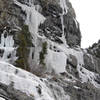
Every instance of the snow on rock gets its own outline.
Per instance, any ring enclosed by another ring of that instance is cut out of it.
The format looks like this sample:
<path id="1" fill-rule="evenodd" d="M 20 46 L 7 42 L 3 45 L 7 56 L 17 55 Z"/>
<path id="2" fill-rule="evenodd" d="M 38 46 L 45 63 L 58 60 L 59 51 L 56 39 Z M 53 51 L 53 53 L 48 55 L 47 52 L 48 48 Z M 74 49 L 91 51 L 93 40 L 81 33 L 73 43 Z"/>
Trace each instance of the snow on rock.
<path id="1" fill-rule="evenodd" d="M 74 18 L 75 23 L 77 28 L 79 27 L 77 20 Z"/>
<path id="2" fill-rule="evenodd" d="M 92 72 L 87 70 L 82 66 L 84 66 L 83 53 L 82 49 L 79 47 L 75 49 L 76 48 L 69 48 L 66 42 L 65 38 L 64 27 L 65 27 L 63 21 L 63 16 L 68 13 L 67 12 L 68 8 L 66 4 L 66 0 L 60 0 L 60 7 L 61 7 L 63 12 L 62 12 L 61 16 L 62 30 L 62 34 L 63 32 L 61 39 L 62 40 L 64 44 L 61 45 L 50 41 L 49 42 L 47 41 L 49 45 L 54 46 L 56 46 L 59 51 L 60 52 L 55 52 L 55 51 L 48 48 L 48 53 L 47 53 L 45 61 L 47 66 L 47 69 L 52 71 L 53 68 L 54 72 L 58 73 L 67 72 L 66 68 L 66 64 L 67 58 L 68 58 L 70 54 L 75 56 L 77 60 L 78 64 L 77 63 L 77 67 L 76 71 L 77 70 L 79 74 L 79 76 L 82 82 L 88 82 L 88 80 L 93 84 L 95 85 L 97 83 L 94 81 L 95 77 L 95 73 Z M 39 40 L 37 38 L 39 37 L 38 33 L 38 29 L 39 25 L 45 21 L 45 17 L 41 14 L 40 14 L 36 8 L 36 7 L 33 2 L 32 4 L 31 1 L 32 0 L 28 1 L 29 5 L 23 4 L 19 2 L 16 0 L 14 0 L 15 4 L 22 8 L 22 10 L 26 12 L 26 18 L 25 23 L 29 26 L 29 30 L 31 33 L 33 38 L 33 42 L 35 45 L 35 51 L 34 55 L 36 55 L 34 60 L 38 65 L 39 59 L 40 47 L 37 45 L 39 44 Z M 78 24 L 76 20 L 75 19 L 76 25 L 78 28 Z"/>
<path id="3" fill-rule="evenodd" d="M 0 60 L 0 82 L 6 85 L 9 85 L 13 83 L 14 88 L 23 92 L 30 96 L 30 95 L 33 96 L 34 96 L 35 100 L 54 100 L 51 92 L 47 86 L 40 80 L 41 79 L 32 74 L 23 70 L 17 68 L 12 65 L 5 62 L 1 62 Z M 41 96 L 38 92 L 38 87 L 41 91 Z"/>
<path id="4" fill-rule="evenodd" d="M 64 14 L 66 13 L 67 15 L 67 12 L 68 8 L 66 4 L 66 0 L 60 0 L 60 5 L 63 11 L 63 15 Z"/>
<path id="5" fill-rule="evenodd" d="M 75 48 L 70 48 L 68 47 L 64 44 L 60 45 L 56 43 L 49 42 L 50 45 L 51 43 L 52 47 L 56 47 L 57 50 L 59 50 L 59 52 L 55 52 L 55 50 L 52 50 L 48 49 L 48 53 L 46 58 L 46 62 L 49 69 L 50 71 L 50 68 L 53 68 L 56 73 L 61 73 L 65 72 L 69 74 L 66 69 L 67 62 L 66 62 L 68 58 L 70 55 L 70 54 L 75 56 L 77 60 L 78 63 L 77 66 L 76 70 L 78 71 L 80 79 L 81 79 L 82 83 L 87 82 L 88 82 L 88 81 L 92 83 L 95 87 L 100 88 L 100 85 L 95 81 L 97 74 L 88 70 L 84 68 L 84 62 L 83 58 L 84 50 L 83 52 L 81 48 L 78 48 L 80 47 L 73 49 Z"/>
<path id="6" fill-rule="evenodd" d="M 95 73 L 90 71 L 86 69 L 84 67 L 80 67 L 80 69 L 77 70 L 79 71 L 79 75 L 81 79 L 84 84 L 84 82 L 89 82 L 92 83 L 95 87 L 100 88 L 100 85 L 95 81 L 96 77 L 98 74 Z M 80 69 L 81 69 L 81 70 Z"/>
<path id="7" fill-rule="evenodd" d="M 63 88 L 64 87 L 59 86 L 59 84 L 54 82 L 55 81 L 51 82 L 47 80 L 50 80 L 45 78 L 40 78 L 28 72 L 21 69 L 17 68 L 14 66 L 5 62 L 1 62 L 0 60 L 0 83 L 7 85 L 11 85 L 10 86 L 12 85 L 15 89 L 27 94 L 29 96 L 33 96 L 34 98 L 34 100 L 70 100 L 70 96 L 66 94 Z M 51 83 L 53 87 L 51 88 L 50 89 Z M 67 83 L 66 84 L 67 86 Z"/>

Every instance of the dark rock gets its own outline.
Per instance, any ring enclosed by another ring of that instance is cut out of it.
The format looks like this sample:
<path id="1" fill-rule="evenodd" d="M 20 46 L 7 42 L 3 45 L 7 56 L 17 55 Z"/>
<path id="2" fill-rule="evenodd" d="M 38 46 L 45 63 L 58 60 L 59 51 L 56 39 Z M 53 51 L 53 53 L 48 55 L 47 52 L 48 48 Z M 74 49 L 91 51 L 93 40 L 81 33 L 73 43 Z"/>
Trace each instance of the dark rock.
<path id="1" fill-rule="evenodd" d="M 84 54 L 83 59 L 84 57 L 84 67 L 89 70 L 93 72 L 100 73 L 100 66 L 99 68 L 100 64 L 100 60 L 97 56 L 96 58 L 94 54 L 94 56 L 90 54 Z"/>
<path id="2" fill-rule="evenodd" d="M 97 75 L 95 79 L 95 80 L 99 85 L 100 83 L 100 75 Z"/>
<path id="3" fill-rule="evenodd" d="M 98 43 L 94 43 L 91 47 L 87 48 L 88 53 L 89 53 L 95 56 L 100 59 L 100 41 L 99 39 Z"/>
<path id="4" fill-rule="evenodd" d="M 27 96 L 27 94 L 21 92 L 21 91 L 14 89 L 12 84 L 7 86 L 8 85 L 5 85 L 1 83 L 0 84 L 0 96 L 1 96 L 7 100 L 34 100 L 34 97 L 30 96 Z"/>
<path id="5" fill-rule="evenodd" d="M 40 85 L 36 87 L 39 94 L 41 95 L 42 94 L 41 87 Z"/>
<path id="6" fill-rule="evenodd" d="M 90 56 L 85 54 L 84 53 L 83 59 L 84 57 L 84 65 L 85 63 L 84 67 L 89 70 L 95 72 L 95 66 L 93 60 L 92 62 L 93 58 L 92 60 L 91 55 Z"/>
<path id="7" fill-rule="evenodd" d="M 40 30 L 40 32 L 39 30 L 40 35 L 44 35 L 51 40 L 58 43 L 63 43 L 61 39 L 59 38 L 62 36 L 62 32 L 60 28 L 61 28 L 61 22 L 59 21 L 61 21 L 59 17 L 58 19 L 56 18 L 48 17 L 44 23 L 39 26 Z"/>
<path id="8" fill-rule="evenodd" d="M 3 49 L 0 49 L 0 57 L 3 57 L 4 51 Z"/>
<path id="9" fill-rule="evenodd" d="M 70 54 L 69 58 L 67 60 L 67 64 L 71 65 L 73 68 L 77 68 L 77 62 L 78 64 L 77 59 L 74 55 L 72 55 Z"/>
<path id="10" fill-rule="evenodd" d="M 71 13 L 67 13 L 67 15 L 64 15 L 64 20 L 65 30 L 64 28 L 65 32 L 65 37 L 68 45 L 72 47 L 72 46 L 79 45 L 80 47 L 81 39 L 81 32 L 80 31 L 78 21 L 76 24 L 74 17 L 69 14 Z"/>

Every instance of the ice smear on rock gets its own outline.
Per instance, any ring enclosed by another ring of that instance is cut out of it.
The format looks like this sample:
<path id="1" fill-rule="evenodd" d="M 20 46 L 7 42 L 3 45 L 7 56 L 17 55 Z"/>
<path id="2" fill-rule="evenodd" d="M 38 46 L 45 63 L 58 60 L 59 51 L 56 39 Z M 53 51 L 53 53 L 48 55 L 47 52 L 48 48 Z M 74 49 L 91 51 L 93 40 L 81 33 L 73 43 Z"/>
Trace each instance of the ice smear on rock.
<path id="1" fill-rule="evenodd" d="M 36 42 L 38 34 L 38 28 L 40 24 L 44 22 L 45 18 L 45 17 L 38 12 L 37 10 L 36 12 L 35 5 L 30 3 L 32 2 L 31 1 L 28 3 L 32 5 L 30 6 L 28 6 L 24 4 L 22 4 L 16 0 L 14 0 L 16 5 L 20 6 L 21 7 L 23 11 L 25 11 L 27 16 L 26 17 L 25 23 L 29 26 L 29 31 L 31 32 L 33 39 L 33 43 L 36 44 Z"/>

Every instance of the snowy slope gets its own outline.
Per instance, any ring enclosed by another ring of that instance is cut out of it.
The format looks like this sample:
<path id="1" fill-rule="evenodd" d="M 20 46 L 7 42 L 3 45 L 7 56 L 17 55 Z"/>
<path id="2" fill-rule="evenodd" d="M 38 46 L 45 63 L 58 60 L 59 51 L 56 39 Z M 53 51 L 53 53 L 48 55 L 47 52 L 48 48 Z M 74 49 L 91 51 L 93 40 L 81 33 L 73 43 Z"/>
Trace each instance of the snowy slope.
<path id="1" fill-rule="evenodd" d="M 52 90 L 48 87 L 47 86 L 45 82 L 48 80 L 44 78 L 40 78 L 32 74 L 21 69 L 19 69 L 8 63 L 4 62 L 1 62 L 0 60 L 0 83 L 4 84 L 8 86 L 10 85 L 14 87 L 15 89 L 27 94 L 28 96 L 32 96 L 35 100 L 55 100 L 54 95 L 52 92 L 53 91 L 55 91 L 55 95 L 60 99 L 57 100 L 62 100 L 59 98 L 63 98 L 65 100 L 71 100 L 69 99 L 70 97 L 68 95 L 66 96 L 65 97 L 64 92 L 65 91 L 61 90 L 61 94 L 64 96 L 60 97 L 59 96 L 56 92 L 56 90 Z M 56 89 L 57 88 L 59 89 L 60 87 L 56 85 Z"/>
<path id="2" fill-rule="evenodd" d="M 52 94 L 50 90 L 49 90 L 45 84 L 46 83 L 44 83 L 39 79 L 41 78 L 39 78 L 34 75 L 22 70 L 15 67 L 14 66 L 4 62 L 0 62 L 0 77 L 1 75 L 0 80 L 0 82 L 4 84 L 9 85 L 13 83 L 14 88 L 23 92 L 27 94 L 28 95 L 35 97 L 36 100 L 41 100 L 39 99 L 44 100 L 42 99 L 47 100 L 47 99 L 50 100 L 54 100 L 52 96 Z M 39 87 L 41 89 L 42 95 L 40 96 L 38 92 L 37 87 Z"/>
<path id="3" fill-rule="evenodd" d="M 4 98 L 0 97 L 0 100 L 6 100 Z"/>

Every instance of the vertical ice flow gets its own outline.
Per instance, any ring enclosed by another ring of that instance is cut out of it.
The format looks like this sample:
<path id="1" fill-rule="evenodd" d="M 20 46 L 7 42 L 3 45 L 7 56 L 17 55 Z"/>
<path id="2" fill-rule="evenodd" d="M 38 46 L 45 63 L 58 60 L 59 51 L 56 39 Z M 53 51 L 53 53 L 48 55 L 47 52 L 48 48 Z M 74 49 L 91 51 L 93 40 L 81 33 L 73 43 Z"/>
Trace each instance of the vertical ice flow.
<path id="1" fill-rule="evenodd" d="M 60 0 L 60 6 L 62 9 L 61 19 L 62 29 L 62 38 L 61 39 L 66 46 L 66 43 L 65 34 L 64 30 L 65 26 L 64 25 L 64 21 L 63 17 L 66 13 L 67 15 L 67 10 L 68 8 L 66 4 L 66 0 Z"/>

